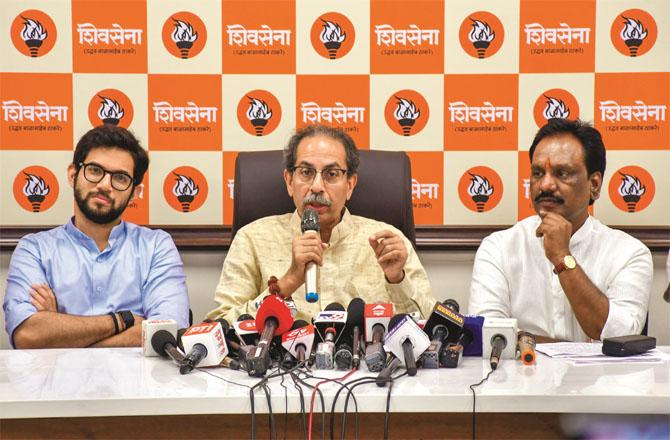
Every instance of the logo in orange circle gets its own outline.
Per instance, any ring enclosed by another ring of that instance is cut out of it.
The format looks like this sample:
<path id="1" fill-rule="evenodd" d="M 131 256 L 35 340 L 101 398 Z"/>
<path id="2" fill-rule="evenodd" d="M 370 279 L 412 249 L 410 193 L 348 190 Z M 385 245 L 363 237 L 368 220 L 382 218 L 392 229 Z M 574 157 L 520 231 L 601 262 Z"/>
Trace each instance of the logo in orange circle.
<path id="1" fill-rule="evenodd" d="M 12 41 L 17 50 L 24 55 L 35 58 L 47 54 L 53 47 L 56 41 L 57 35 L 57 29 L 52 19 L 46 14 L 39 10 L 27 10 L 22 12 L 16 17 L 12 23 L 10 32 Z"/>
<path id="2" fill-rule="evenodd" d="M 655 184 L 651 174 L 641 167 L 632 165 L 623 167 L 618 170 L 612 175 L 609 185 L 609 194 L 610 198 L 616 207 L 625 212 L 632 213 L 641 211 L 650 205 L 654 197 L 655 191 Z"/>
<path id="3" fill-rule="evenodd" d="M 334 12 L 328 12 L 319 16 L 312 26 L 310 34 L 311 43 L 316 52 L 323 57 L 332 60 L 341 58 L 348 54 L 353 47 L 355 40 L 355 30 L 353 25 L 347 17 L 341 14 Z"/>
<path id="4" fill-rule="evenodd" d="M 273 94 L 265 90 L 253 90 L 244 94 L 238 103 L 237 110 L 237 118 L 240 125 L 246 132 L 252 135 L 259 136 L 267 135 L 273 132 L 277 127 L 281 119 L 282 112 L 280 103 Z"/>
<path id="5" fill-rule="evenodd" d="M 88 108 L 88 114 L 89 120 L 94 127 L 103 124 L 109 124 L 125 128 L 129 127 L 132 121 L 134 112 L 132 103 L 128 97 L 122 92 L 116 89 L 105 89 L 98 92 L 91 98 Z"/>
<path id="6" fill-rule="evenodd" d="M 459 197 L 464 206 L 473 211 L 480 213 L 489 211 L 496 207 L 502 198 L 503 192 L 503 185 L 500 176 L 491 168 L 484 166 L 476 166 L 468 170 L 461 176 L 458 186 L 458 191 Z"/>
<path id="7" fill-rule="evenodd" d="M 418 133 L 424 128 L 428 121 L 429 117 L 429 107 L 427 102 L 421 94 L 413 90 L 400 90 L 391 95 L 387 101 L 384 112 L 386 123 L 395 133 L 405 136 L 413 135 Z"/>
<path id="8" fill-rule="evenodd" d="M 610 35 L 612 43 L 617 50 L 624 55 L 631 57 L 635 57 L 647 53 L 654 45 L 656 41 L 658 33 L 657 25 L 654 19 L 650 14 L 643 10 L 637 9 L 629 9 L 617 15 L 611 26 Z"/>
<path id="9" fill-rule="evenodd" d="M 201 52 L 206 44 L 207 36 L 207 31 L 204 23 L 199 17 L 190 12 L 182 11 L 171 15 L 164 23 L 162 30 L 162 38 L 165 48 L 173 55 L 178 58 L 185 59 L 193 58 Z"/>
<path id="10" fill-rule="evenodd" d="M 200 171 L 195 168 L 188 166 L 182 166 L 172 170 L 165 178 L 163 186 L 163 191 L 165 199 L 171 207 L 180 212 L 186 213 L 195 211 L 205 203 L 208 193 L 208 187 L 206 178 Z"/>
<path id="11" fill-rule="evenodd" d="M 504 40 L 504 28 L 500 20 L 494 15 L 485 11 L 479 11 L 468 15 L 461 24 L 459 31 L 459 40 L 462 47 L 466 53 L 475 58 L 482 59 L 490 57 L 497 53 L 501 46 Z"/>
<path id="12" fill-rule="evenodd" d="M 59 191 L 59 187 L 58 182 L 54 174 L 48 169 L 44 167 L 35 165 L 27 167 L 22 170 L 16 175 L 13 185 L 13 192 L 15 199 L 20 206 L 27 211 L 35 213 L 43 212 L 47 210 L 54 204 L 58 197 Z"/>
<path id="13" fill-rule="evenodd" d="M 535 102 L 533 112 L 534 119 L 538 127 L 542 127 L 551 119 L 558 118 L 576 120 L 579 116 L 579 106 L 577 100 L 572 94 L 565 90 L 556 88 L 548 90 L 539 95 Z"/>

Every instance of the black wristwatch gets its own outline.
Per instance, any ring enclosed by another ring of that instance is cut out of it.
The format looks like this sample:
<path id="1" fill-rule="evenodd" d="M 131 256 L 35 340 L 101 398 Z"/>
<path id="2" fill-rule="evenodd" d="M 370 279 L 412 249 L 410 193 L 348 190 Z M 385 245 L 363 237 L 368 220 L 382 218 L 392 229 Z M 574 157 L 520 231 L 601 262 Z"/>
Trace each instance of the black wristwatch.
<path id="1" fill-rule="evenodd" d="M 135 319 L 131 311 L 127 310 L 123 310 L 118 312 L 120 316 L 124 323 L 124 331 L 128 329 L 134 325 L 135 321 Z"/>

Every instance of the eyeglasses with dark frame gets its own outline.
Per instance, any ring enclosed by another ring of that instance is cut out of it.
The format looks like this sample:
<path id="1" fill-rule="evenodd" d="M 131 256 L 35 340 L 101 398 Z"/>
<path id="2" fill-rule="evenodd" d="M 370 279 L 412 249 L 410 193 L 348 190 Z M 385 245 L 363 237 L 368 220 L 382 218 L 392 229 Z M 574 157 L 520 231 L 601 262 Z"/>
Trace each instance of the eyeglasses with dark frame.
<path id="1" fill-rule="evenodd" d="M 86 163 L 80 162 L 79 167 L 83 168 L 83 175 L 86 180 L 92 183 L 100 183 L 108 173 L 111 177 L 111 186 L 118 191 L 126 191 L 133 183 L 133 178 L 127 173 L 118 171 L 112 172 L 95 163 Z"/>
<path id="2" fill-rule="evenodd" d="M 311 184 L 316 177 L 317 173 L 321 175 L 322 179 L 326 184 L 333 185 L 339 183 L 347 173 L 347 170 L 334 167 L 329 167 L 322 170 L 317 170 L 314 168 L 306 166 L 295 166 L 293 169 L 294 175 L 299 182 L 305 184 Z"/>

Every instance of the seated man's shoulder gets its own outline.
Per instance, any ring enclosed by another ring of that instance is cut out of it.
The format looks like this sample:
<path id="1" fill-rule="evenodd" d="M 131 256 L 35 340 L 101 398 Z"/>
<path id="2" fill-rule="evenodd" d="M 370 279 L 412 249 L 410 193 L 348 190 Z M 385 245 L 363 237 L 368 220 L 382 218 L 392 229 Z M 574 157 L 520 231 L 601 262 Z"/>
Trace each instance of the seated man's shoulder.
<path id="1" fill-rule="evenodd" d="M 243 234 L 251 237 L 255 237 L 269 234 L 274 235 L 284 230 L 290 230 L 291 217 L 293 216 L 293 212 L 284 214 L 263 217 L 248 224 L 239 229 L 238 234 Z"/>
<path id="2" fill-rule="evenodd" d="M 594 238 L 597 238 L 604 247 L 613 251 L 619 249 L 623 248 L 641 251 L 651 253 L 647 247 L 643 242 L 629 234 L 621 230 L 612 228 L 602 223 L 593 217 L 593 226 L 592 231 Z"/>
<path id="3" fill-rule="evenodd" d="M 485 238 L 483 242 L 489 242 L 497 244 L 502 244 L 521 243 L 535 237 L 535 231 L 540 224 L 540 219 L 536 216 L 530 216 L 518 222 L 509 228 L 494 232 Z"/>
<path id="4" fill-rule="evenodd" d="M 139 247 L 149 250 L 158 245 L 163 244 L 170 244 L 175 245 L 171 235 L 167 232 L 161 229 L 143 226 L 128 222 L 126 222 L 126 235 Z"/>
<path id="5" fill-rule="evenodd" d="M 59 226 L 52 229 L 31 233 L 24 236 L 18 242 L 17 248 L 39 248 L 44 247 L 51 248 L 58 243 L 58 241 L 66 237 L 65 226 Z"/>

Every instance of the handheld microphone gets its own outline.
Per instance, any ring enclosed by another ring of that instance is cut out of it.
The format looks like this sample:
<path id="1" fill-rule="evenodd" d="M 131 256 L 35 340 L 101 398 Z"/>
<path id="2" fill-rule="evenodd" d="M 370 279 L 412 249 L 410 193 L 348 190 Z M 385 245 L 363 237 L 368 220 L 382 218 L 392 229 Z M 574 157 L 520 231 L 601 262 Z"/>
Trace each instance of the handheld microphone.
<path id="1" fill-rule="evenodd" d="M 380 372 L 376 379 L 376 384 L 380 387 L 385 387 L 388 383 L 392 374 L 402 365 L 401 361 L 396 357 L 392 354 L 389 358 L 390 360 L 384 368 Z"/>
<path id="2" fill-rule="evenodd" d="M 493 370 L 496 370 L 502 358 L 514 359 L 516 350 L 516 346 L 512 343 L 517 337 L 517 320 L 513 318 L 486 318 L 484 322 L 483 331 L 484 352 L 490 354 L 490 365 Z"/>
<path id="3" fill-rule="evenodd" d="M 281 297 L 275 295 L 271 295 L 266 298 L 257 312 L 256 321 L 256 329 L 263 328 L 262 334 L 252 358 L 247 359 L 248 374 L 251 376 L 264 377 L 270 362 L 269 351 L 273 337 L 280 335 L 290 329 L 293 324 L 293 318 L 289 309 L 286 305 Z"/>
<path id="4" fill-rule="evenodd" d="M 431 343 L 427 350 L 422 355 L 423 368 L 439 368 L 440 364 L 440 354 L 442 353 L 444 344 L 456 342 L 461 334 L 464 324 L 464 317 L 459 312 L 460 307 L 456 301 L 452 299 L 448 299 L 441 303 L 436 303 L 432 312 L 424 326 L 424 330 L 427 335 L 431 337 Z"/>
<path id="5" fill-rule="evenodd" d="M 524 365 L 531 365 L 535 363 L 536 358 L 535 347 L 536 343 L 535 336 L 529 332 L 523 331 L 519 331 L 518 336 L 517 350 L 519 351 L 521 359 Z"/>
<path id="6" fill-rule="evenodd" d="M 353 298 L 350 302 L 347 308 L 347 322 L 345 327 L 348 334 L 351 330 L 352 338 L 352 342 L 351 346 L 352 350 L 352 367 L 358 369 L 360 365 L 361 341 L 361 331 L 364 327 L 365 323 L 364 313 L 365 303 L 361 298 Z"/>
<path id="7" fill-rule="evenodd" d="M 166 358 L 170 358 L 177 364 L 181 365 L 184 360 L 184 355 L 178 350 L 176 340 L 173 334 L 164 329 L 160 329 L 154 333 L 151 338 L 151 344 L 152 348 L 157 355 Z"/>
<path id="8" fill-rule="evenodd" d="M 341 370 L 348 370 L 352 369 L 353 361 L 353 352 L 351 347 L 346 343 L 342 343 L 338 345 L 334 355 L 334 362 L 336 369 Z"/>
<path id="9" fill-rule="evenodd" d="M 291 362 L 289 363 L 285 357 L 285 366 L 294 366 L 292 359 L 297 359 L 298 363 L 302 363 L 310 356 L 313 346 L 315 334 L 314 326 L 303 320 L 294 321 L 293 330 L 287 332 L 282 335 L 282 345 L 289 355 Z"/>
<path id="10" fill-rule="evenodd" d="M 191 327 L 186 331 L 182 337 L 184 348 L 187 353 L 180 369 L 180 374 L 187 374 L 199 365 L 204 367 L 209 366 L 215 366 L 221 363 L 228 353 L 228 348 L 226 343 L 224 334 L 223 323 L 215 322 L 210 323 L 202 323 Z"/>
<path id="11" fill-rule="evenodd" d="M 313 262 L 311 262 L 306 265 L 305 272 L 305 297 L 307 302 L 312 303 L 318 301 L 319 295 L 319 268 L 317 264 Z M 310 208 L 306 208 L 303 213 L 301 225 L 301 230 L 303 234 L 312 233 L 318 234 L 320 231 L 319 217 L 317 211 Z"/>
<path id="12" fill-rule="evenodd" d="M 344 328 L 347 318 L 347 313 L 342 305 L 338 303 L 331 303 L 321 312 L 314 318 L 314 324 L 323 341 L 317 345 L 315 360 L 316 369 L 332 369 L 334 366 L 335 344 L 337 341 L 336 336 L 340 334 Z"/>
<path id="13" fill-rule="evenodd" d="M 417 371 L 416 360 L 430 345 L 430 340 L 426 334 L 411 317 L 405 314 L 398 314 L 393 317 L 389 324 L 390 329 L 385 338 L 384 346 L 405 364 L 409 376 L 415 376 Z"/>
<path id="14" fill-rule="evenodd" d="M 166 320 L 146 320 L 142 321 L 142 354 L 147 357 L 156 356 L 163 356 L 153 348 L 153 335 L 159 331 L 164 330 L 171 334 L 174 338 L 177 333 L 177 324 L 175 320 L 170 319 Z M 175 340 L 174 347 L 179 346 Z"/>
<path id="15" fill-rule="evenodd" d="M 386 360 L 386 353 L 383 346 L 382 341 L 387 330 L 393 313 L 393 304 L 388 303 L 386 304 L 365 304 L 364 310 L 365 328 L 365 334 L 366 342 L 370 342 L 365 351 L 365 359 L 367 367 L 370 372 L 379 372 L 384 368 Z"/>

